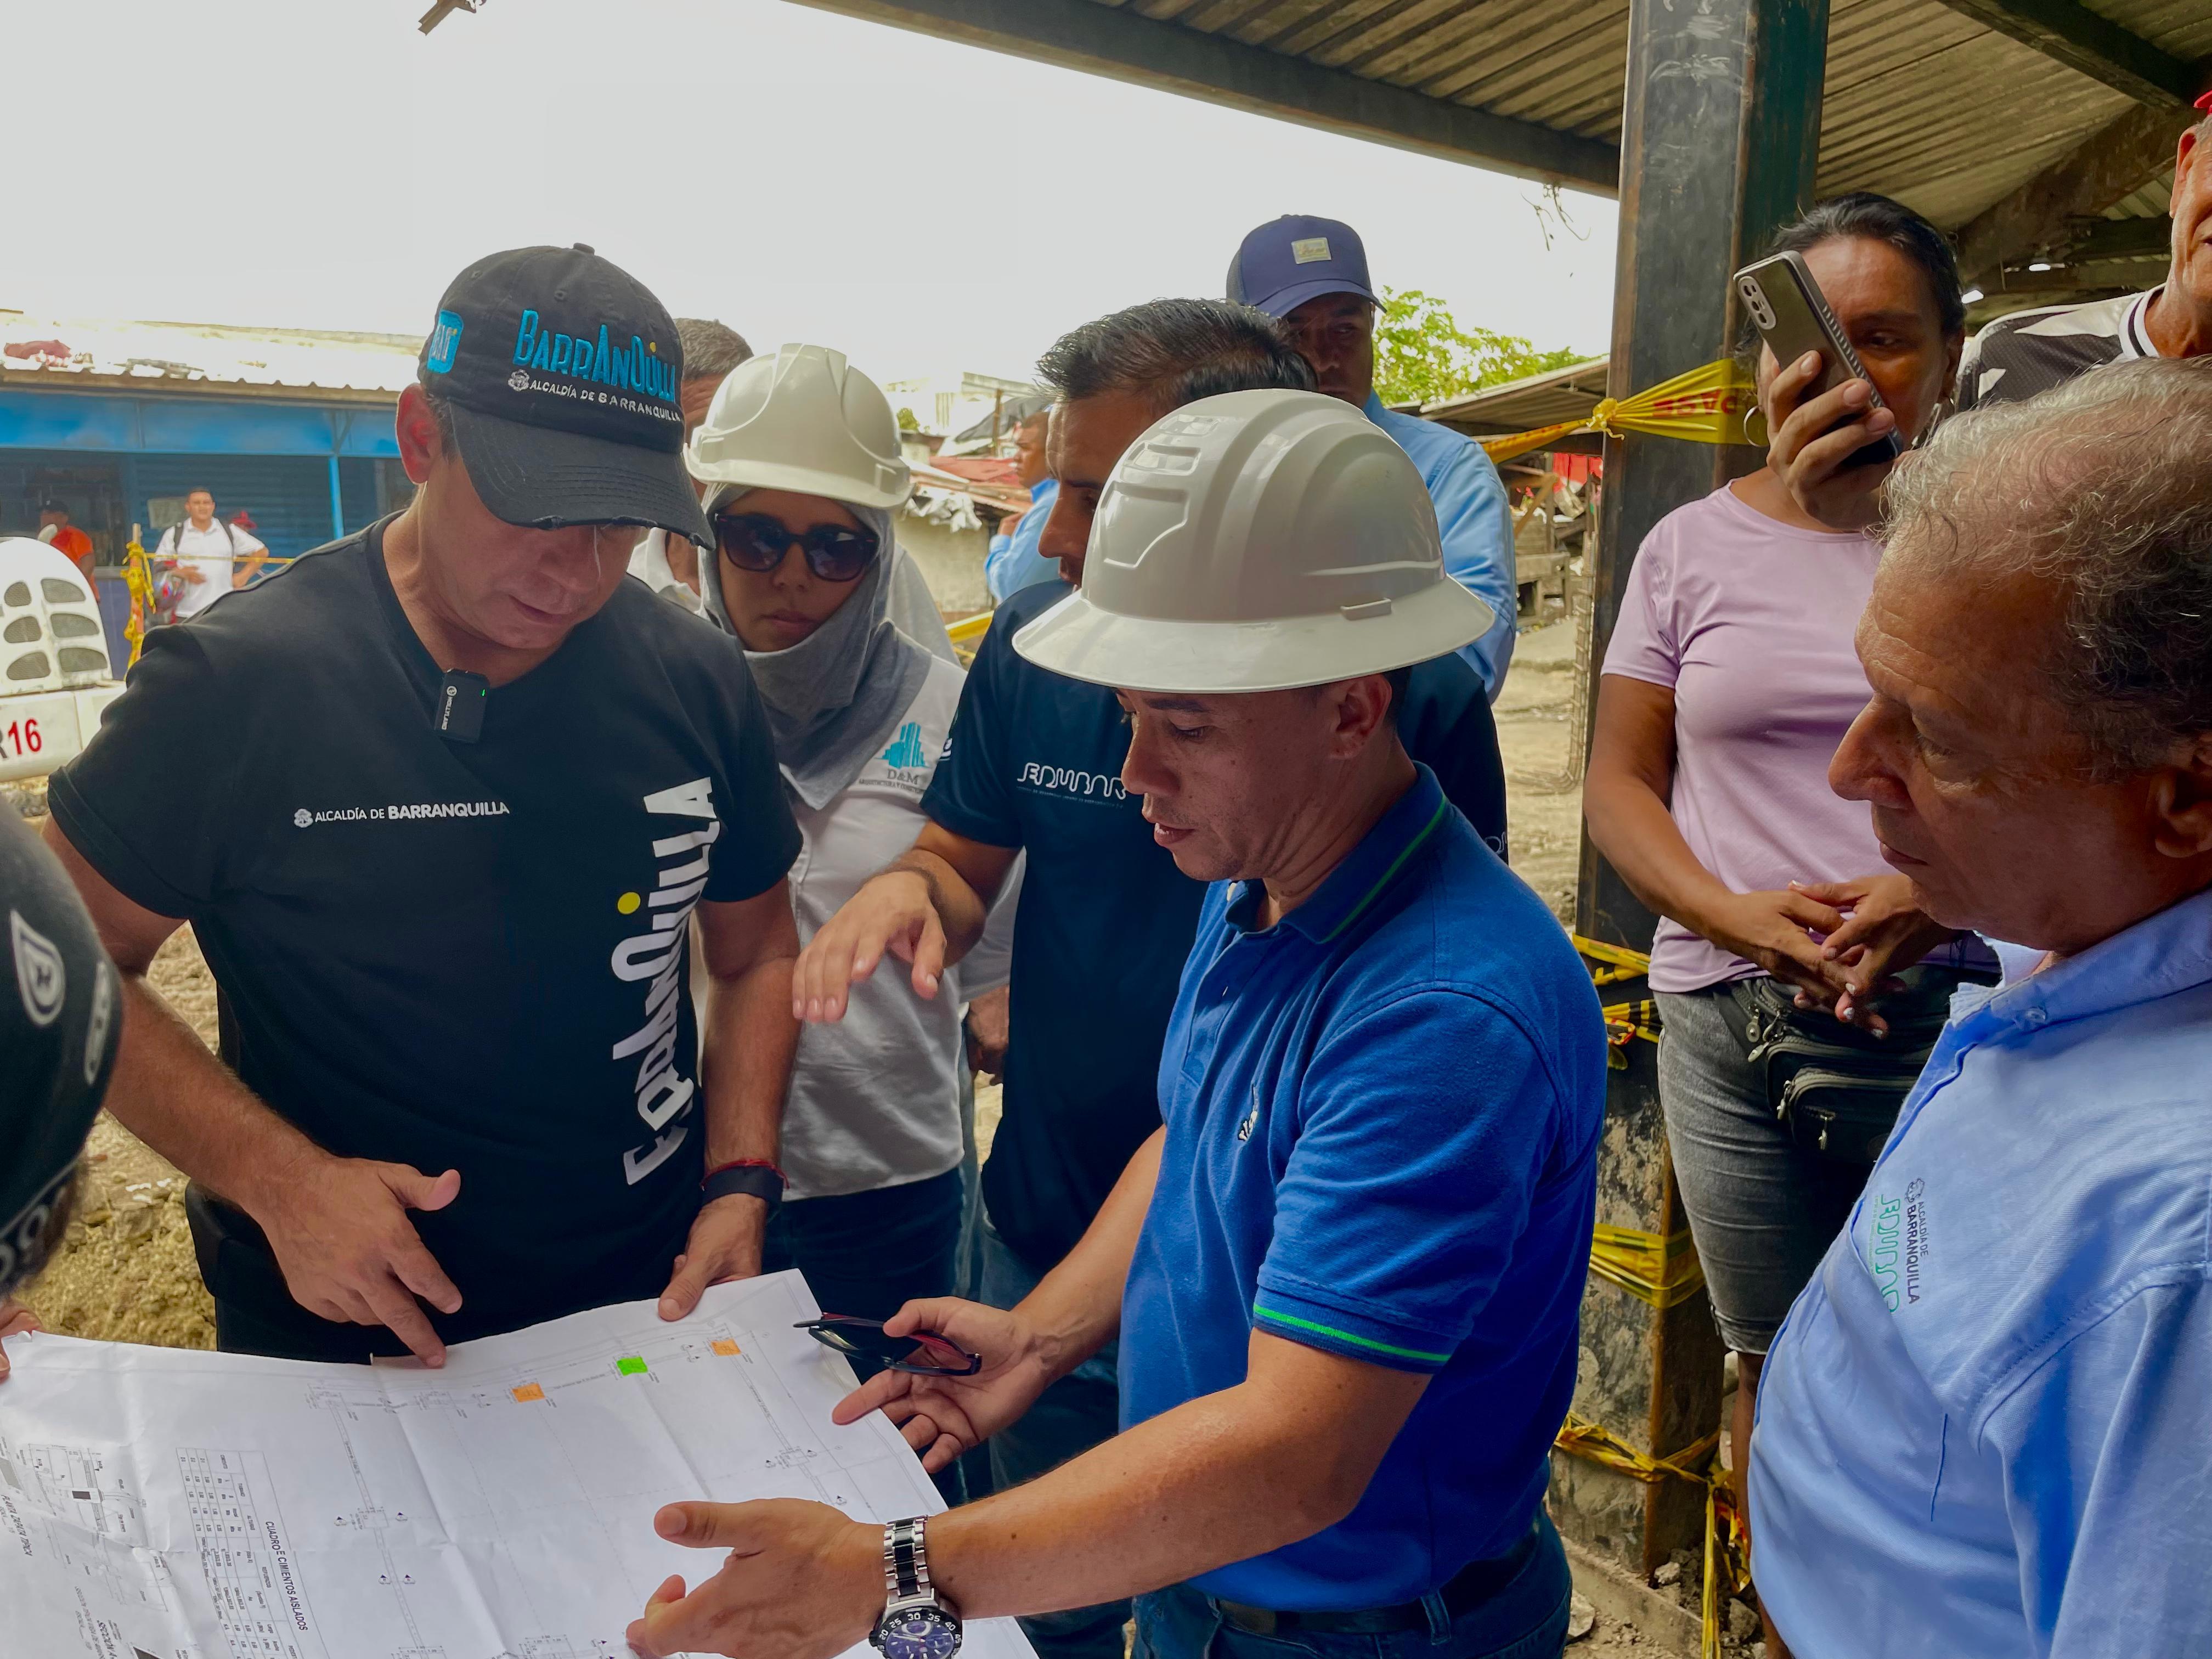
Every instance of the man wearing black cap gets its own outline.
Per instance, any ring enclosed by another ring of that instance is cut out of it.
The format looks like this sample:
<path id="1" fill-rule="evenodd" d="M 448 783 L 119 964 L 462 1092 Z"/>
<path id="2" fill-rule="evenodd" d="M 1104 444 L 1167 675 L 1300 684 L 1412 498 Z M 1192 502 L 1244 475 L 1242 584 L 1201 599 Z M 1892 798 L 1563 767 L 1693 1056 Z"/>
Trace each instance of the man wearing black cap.
<path id="1" fill-rule="evenodd" d="M 338 1360 L 410 1349 L 434 1364 L 444 1346 L 610 1302 L 659 1295 L 664 1317 L 688 1313 L 708 1283 L 757 1271 L 794 1031 L 787 988 L 797 944 L 783 878 L 798 848 L 764 720 L 734 642 L 624 578 L 641 526 L 710 539 L 681 461 L 681 349 L 665 310 L 628 275 L 583 247 L 515 250 L 477 262 L 449 288 L 397 419 L 399 453 L 419 491 L 404 513 L 317 551 L 184 629 L 156 629 L 97 739 L 51 783 L 49 839 L 76 879 L 124 976 L 123 1121 L 194 1178 L 188 1209 L 225 1349 Z M 145 984 L 144 969 L 180 919 L 191 921 L 223 995 L 223 1066 L 209 1056 Z M 684 942 L 696 917 L 711 980 L 700 1060 Z M 234 711 L 217 740 L 201 711 Z"/>
<path id="2" fill-rule="evenodd" d="M 1364 245 L 1355 230 L 1341 222 L 1308 216 L 1285 216 L 1251 231 L 1241 244 L 1227 274 L 1227 297 L 1280 319 L 1315 374 L 1317 390 L 1357 405 L 1405 450 L 1419 468 L 1437 514 L 1447 574 L 1490 605 L 1495 619 L 1488 633 L 1460 653 L 1479 675 L 1492 702 L 1499 693 L 1512 654 L 1517 599 L 1516 570 L 1510 509 L 1496 466 L 1475 441 L 1440 424 L 1387 410 L 1374 390 L 1374 327 L 1380 299 L 1371 286 Z"/>
<path id="3" fill-rule="evenodd" d="M 0 805 L 0 910 L 5 910 L 6 940 L 0 946 L 0 1339 L 37 1328 L 38 1322 L 8 1295 L 39 1272 L 69 1224 L 79 1155 L 108 1084 L 121 1024 L 118 975 L 103 952 L 92 923 L 61 868 L 9 808 Z M 0 1349 L 0 1379 L 9 1373 L 9 1356 Z"/>

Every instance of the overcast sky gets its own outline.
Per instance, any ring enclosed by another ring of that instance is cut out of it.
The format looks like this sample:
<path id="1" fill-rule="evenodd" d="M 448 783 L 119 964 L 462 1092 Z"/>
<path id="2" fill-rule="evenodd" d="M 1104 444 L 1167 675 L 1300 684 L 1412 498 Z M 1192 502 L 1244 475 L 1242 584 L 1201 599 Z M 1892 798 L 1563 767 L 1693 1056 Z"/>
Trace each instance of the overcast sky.
<path id="1" fill-rule="evenodd" d="M 642 278 L 676 313 L 720 316 L 764 349 L 793 338 L 839 346 L 881 380 L 967 368 L 1018 376 L 1063 329 L 1120 306 L 1160 295 L 1216 295 L 1241 233 L 1284 211 L 1338 216 L 1362 230 L 1379 282 L 1443 295 L 1461 321 L 1590 352 L 1607 345 L 1616 216 L 1610 201 L 1569 193 L 1547 246 L 1534 184 L 770 0 L 494 0 L 421 36 L 414 21 L 428 0 L 19 0 L 0 6 L 15 58 L 4 93 L 15 203 L 0 249 L 0 306 L 58 314 L 424 332 L 445 282 L 473 256 L 517 244 L 586 241 Z"/>

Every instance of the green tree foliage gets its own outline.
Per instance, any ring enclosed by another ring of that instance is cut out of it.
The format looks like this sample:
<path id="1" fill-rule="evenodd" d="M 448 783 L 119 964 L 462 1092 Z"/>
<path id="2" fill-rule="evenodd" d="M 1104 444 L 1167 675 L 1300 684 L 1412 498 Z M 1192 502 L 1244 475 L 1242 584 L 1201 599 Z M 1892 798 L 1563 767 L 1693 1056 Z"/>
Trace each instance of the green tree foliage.
<path id="1" fill-rule="evenodd" d="M 1479 329 L 1462 329 L 1443 301 L 1419 290 L 1385 289 L 1375 332 L 1375 386 L 1384 404 L 1425 403 L 1453 397 L 1587 360 L 1569 348 L 1540 352 L 1527 339 Z"/>
<path id="2" fill-rule="evenodd" d="M 913 409 L 908 406 L 901 406 L 896 412 L 896 419 L 900 431 L 917 431 L 921 430 L 921 424 Z"/>

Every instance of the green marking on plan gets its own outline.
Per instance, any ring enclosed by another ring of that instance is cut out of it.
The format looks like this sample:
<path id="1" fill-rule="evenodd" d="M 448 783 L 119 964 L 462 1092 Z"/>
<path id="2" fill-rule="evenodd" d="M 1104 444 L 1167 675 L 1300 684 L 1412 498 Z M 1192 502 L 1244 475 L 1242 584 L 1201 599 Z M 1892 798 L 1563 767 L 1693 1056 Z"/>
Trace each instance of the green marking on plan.
<path id="1" fill-rule="evenodd" d="M 647 1363 L 641 1357 L 629 1356 L 617 1358 L 617 1371 L 623 1375 L 637 1375 L 645 1374 L 648 1368 Z"/>

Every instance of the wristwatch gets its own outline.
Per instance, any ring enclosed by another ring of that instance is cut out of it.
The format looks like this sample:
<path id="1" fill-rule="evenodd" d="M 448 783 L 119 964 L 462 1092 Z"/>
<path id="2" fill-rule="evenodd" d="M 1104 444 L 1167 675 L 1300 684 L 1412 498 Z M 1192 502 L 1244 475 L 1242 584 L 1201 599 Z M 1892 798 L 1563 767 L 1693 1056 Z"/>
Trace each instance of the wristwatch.
<path id="1" fill-rule="evenodd" d="M 888 1659 L 952 1659 L 963 1644 L 963 1624 L 957 1613 L 932 1585 L 927 1561 L 923 1516 L 890 1522 L 884 1529 L 884 1558 L 887 1600 L 884 1610 L 869 1637 L 870 1643 Z"/>

